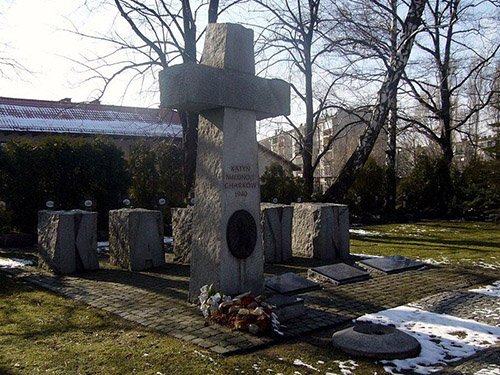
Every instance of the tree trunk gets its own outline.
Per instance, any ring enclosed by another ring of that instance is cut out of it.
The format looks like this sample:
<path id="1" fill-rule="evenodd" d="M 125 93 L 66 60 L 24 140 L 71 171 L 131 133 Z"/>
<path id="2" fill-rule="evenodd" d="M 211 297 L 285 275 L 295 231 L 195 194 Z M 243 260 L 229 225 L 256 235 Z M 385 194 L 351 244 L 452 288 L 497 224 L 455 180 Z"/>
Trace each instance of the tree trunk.
<path id="1" fill-rule="evenodd" d="M 355 180 L 359 172 L 363 167 L 371 152 L 380 131 L 387 118 L 392 100 L 396 94 L 399 81 L 405 68 L 413 46 L 416 32 L 422 21 L 421 17 L 425 6 L 425 0 L 412 0 L 407 16 L 404 23 L 401 44 L 397 54 L 393 58 L 378 95 L 378 99 L 368 126 L 361 138 L 358 146 L 341 171 L 338 178 L 334 183 L 325 193 L 323 197 L 323 201 L 337 202 L 342 200 L 350 187 Z"/>
<path id="2" fill-rule="evenodd" d="M 388 124 L 388 140 L 386 154 L 386 184 L 387 188 L 386 195 L 386 210 L 388 214 L 392 214 L 395 212 L 397 187 L 396 154 L 396 137 L 397 115 L 397 100 L 395 95 L 390 107 L 390 118 Z"/>
<path id="3" fill-rule="evenodd" d="M 396 147 L 397 141 L 396 137 L 397 133 L 397 91 L 390 104 L 390 118 L 388 124 L 388 138 L 386 154 L 386 198 L 385 207 L 388 214 L 390 215 L 395 212 L 396 202 L 397 183 L 396 174 Z M 392 23 L 390 32 L 391 46 L 391 58 L 397 54 L 397 38 L 398 34 L 397 9 L 397 0 L 391 0 Z"/>
<path id="4" fill-rule="evenodd" d="M 189 196 L 194 186 L 194 182 L 196 169 L 197 142 L 198 136 L 198 115 L 193 113 L 181 112 L 180 115 L 182 123 L 183 131 L 184 161 L 184 193 L 185 197 Z M 191 10 L 189 0 L 182 0 L 183 23 L 184 33 L 184 41 L 183 62 L 197 62 L 196 55 L 196 27 Z"/>
<path id="5" fill-rule="evenodd" d="M 310 32 L 304 36 L 304 67 L 305 89 L 305 95 L 306 117 L 304 133 L 304 143 L 302 151 L 303 169 L 303 175 L 305 186 L 305 195 L 309 198 L 311 197 L 314 191 L 314 170 L 312 162 L 314 142 L 314 122 L 313 115 L 314 111 L 313 102 L 312 73 L 311 47 L 312 43 L 312 33 Z"/>
<path id="6" fill-rule="evenodd" d="M 210 0 L 208 14 L 208 22 L 211 23 L 216 23 L 218 18 L 218 12 L 219 0 Z"/>

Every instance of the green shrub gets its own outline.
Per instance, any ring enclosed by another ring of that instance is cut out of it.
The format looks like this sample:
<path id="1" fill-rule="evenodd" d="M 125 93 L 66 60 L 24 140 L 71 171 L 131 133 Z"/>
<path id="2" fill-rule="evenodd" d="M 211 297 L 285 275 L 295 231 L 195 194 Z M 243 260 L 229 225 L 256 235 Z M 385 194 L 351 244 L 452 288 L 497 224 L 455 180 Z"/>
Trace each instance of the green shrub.
<path id="1" fill-rule="evenodd" d="M 121 151 L 109 141 L 102 139 L 71 138 L 59 136 L 45 137 L 41 142 L 21 139 L 10 141 L 2 150 L 0 169 L 0 195 L 10 203 L 10 212 L 13 226 L 20 231 L 32 233 L 36 232 L 37 211 L 45 208 L 45 202 L 52 199 L 55 203 L 55 209 L 66 209 L 83 208 L 84 199 L 91 199 L 94 203 L 93 209 L 99 212 L 99 226 L 104 230 L 107 226 L 107 214 L 110 209 L 120 207 L 120 202 L 129 185 L 129 177 Z"/>
<path id="2" fill-rule="evenodd" d="M 163 197 L 167 203 L 162 207 L 164 215 L 167 221 L 170 219 L 170 207 L 179 207 L 184 205 L 183 188 L 183 151 L 181 146 L 169 140 L 165 140 L 152 144 L 146 141 L 139 142 L 133 146 L 129 161 L 129 168 L 132 180 L 130 192 L 133 206 L 154 209 L 159 209 L 158 199 Z"/>
<path id="3" fill-rule="evenodd" d="M 428 219 L 439 218 L 446 218 L 457 215 L 455 191 L 452 175 L 449 164 L 442 158 L 432 158 L 425 154 L 421 154 L 418 158 L 414 168 L 408 177 L 401 182 L 398 187 L 398 202 L 404 211 L 412 215 L 416 218 L 424 218 Z"/>
<path id="4" fill-rule="evenodd" d="M 477 161 L 468 165 L 460 175 L 460 179 L 459 200 L 463 202 L 464 208 L 464 215 L 476 218 L 480 217 L 485 218 L 491 217 L 500 218 L 500 133 L 497 132 L 496 142 L 494 146 L 486 149 L 491 159 L 484 161 Z"/>
<path id="5" fill-rule="evenodd" d="M 369 158 L 365 165 L 348 191 L 345 199 L 349 207 L 351 213 L 357 215 L 377 215 L 383 212 L 385 203 L 386 187 L 386 176 L 385 169 L 377 164 L 373 158 Z"/>
<path id="6" fill-rule="evenodd" d="M 276 198 L 280 204 L 289 204 L 292 202 L 296 202 L 298 197 L 303 197 L 304 192 L 302 180 L 293 176 L 291 172 L 284 170 L 282 166 L 278 164 L 271 164 L 265 171 L 261 178 L 261 202 L 271 202 Z"/>

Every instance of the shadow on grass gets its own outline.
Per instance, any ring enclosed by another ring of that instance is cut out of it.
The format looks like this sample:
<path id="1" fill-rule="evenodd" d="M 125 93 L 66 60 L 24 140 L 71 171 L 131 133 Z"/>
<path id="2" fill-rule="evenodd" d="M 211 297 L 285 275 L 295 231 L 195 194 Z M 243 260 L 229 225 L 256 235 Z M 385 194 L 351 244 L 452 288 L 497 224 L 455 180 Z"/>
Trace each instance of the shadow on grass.
<path id="1" fill-rule="evenodd" d="M 171 267 L 158 267 L 146 273 L 140 272 L 132 272 L 127 270 L 111 269 L 102 269 L 98 271 L 92 272 L 73 274 L 78 278 L 86 280 L 91 280 L 106 283 L 116 283 L 129 286 L 178 300 L 181 302 L 186 302 L 188 297 L 189 283 L 189 276 L 185 274 L 185 270 L 180 275 L 177 269 L 173 273 Z"/>
<path id="2" fill-rule="evenodd" d="M 8 367 L 4 367 L 4 366 L 0 364 L 0 374 L 4 375 L 8 375 L 15 374 L 6 368 Z"/>
<path id="3" fill-rule="evenodd" d="M 123 324 L 117 321 L 111 323 L 105 320 L 106 313 L 101 312 L 82 310 L 81 305 L 57 297 L 38 287 L 20 283 L 16 280 L 11 280 L 0 273 L 0 281 L 6 290 L 5 297 L 0 303 L 4 313 L 0 315 L 0 322 L 3 329 L 2 336 L 4 342 L 14 344 L 21 339 L 29 339 L 37 337 L 46 337 L 71 332 L 87 332 L 94 334 L 99 331 L 110 329 L 124 329 Z M 9 325 L 16 326 L 15 330 L 9 331 Z M 15 299 L 11 301 L 7 298 Z"/>

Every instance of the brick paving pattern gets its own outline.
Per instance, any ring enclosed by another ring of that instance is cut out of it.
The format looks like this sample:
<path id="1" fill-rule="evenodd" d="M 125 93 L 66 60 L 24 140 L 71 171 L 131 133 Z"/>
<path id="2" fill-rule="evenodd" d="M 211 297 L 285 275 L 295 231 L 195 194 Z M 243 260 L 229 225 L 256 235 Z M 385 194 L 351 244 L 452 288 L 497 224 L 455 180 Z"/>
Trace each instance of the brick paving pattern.
<path id="1" fill-rule="evenodd" d="M 117 269 L 103 263 L 101 271 L 62 276 L 55 276 L 32 267 L 14 271 L 21 277 L 49 290 L 112 313 L 129 320 L 221 354 L 229 354 L 254 348 L 282 340 L 278 335 L 256 336 L 215 325 L 206 325 L 198 308 L 186 302 L 189 285 L 189 267 L 169 262 L 166 266 L 149 272 L 131 272 Z M 366 281 L 339 286 L 322 283 L 322 289 L 301 294 L 307 308 L 305 315 L 286 322 L 285 339 L 324 329 L 338 327 L 362 315 L 394 307 L 437 294 L 448 296 L 453 291 L 465 289 L 500 278 L 500 271 L 446 267 L 433 267 L 425 270 L 410 271 L 393 275 L 371 274 L 372 278 Z M 305 277 L 308 268 L 326 263 L 295 257 L 290 264 L 266 266 L 266 277 L 287 272 L 294 272 Z M 448 309 L 459 310 L 459 304 L 448 303 Z M 473 296 L 468 299 L 481 303 L 480 299 Z M 426 303 L 434 304 L 430 298 Z M 466 298 L 459 294 L 457 298 Z"/>

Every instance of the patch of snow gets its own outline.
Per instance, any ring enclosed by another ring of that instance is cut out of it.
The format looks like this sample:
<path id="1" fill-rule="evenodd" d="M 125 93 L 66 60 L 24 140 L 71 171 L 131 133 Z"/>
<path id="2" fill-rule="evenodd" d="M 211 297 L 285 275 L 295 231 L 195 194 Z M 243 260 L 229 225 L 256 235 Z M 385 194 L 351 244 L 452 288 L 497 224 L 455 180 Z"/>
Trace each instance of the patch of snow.
<path id="1" fill-rule="evenodd" d="M 473 266 L 476 266 L 482 268 L 495 270 L 500 269 L 500 265 L 496 264 L 487 263 L 483 261 L 481 261 L 473 263 Z"/>
<path id="2" fill-rule="evenodd" d="M 350 255 L 356 256 L 361 258 L 364 259 L 381 258 L 384 256 L 375 255 L 371 255 L 358 253 L 351 253 Z"/>
<path id="3" fill-rule="evenodd" d="M 18 268 L 26 266 L 34 265 L 34 262 L 29 260 L 17 258 L 0 258 L 0 267 L 9 268 Z"/>
<path id="4" fill-rule="evenodd" d="M 492 285 L 487 285 L 480 288 L 474 289 L 468 291 L 495 297 L 500 297 L 500 280 L 496 280 Z"/>
<path id="5" fill-rule="evenodd" d="M 336 360 L 338 361 L 333 361 L 338 365 L 342 375 L 351 375 L 358 365 L 354 360 L 340 361 Z"/>
<path id="6" fill-rule="evenodd" d="M 192 353 L 194 353 L 200 356 L 200 357 L 209 359 L 211 362 L 215 362 L 214 359 L 209 356 L 202 353 L 196 350 L 194 350 L 194 352 Z"/>
<path id="7" fill-rule="evenodd" d="M 492 345 L 500 341 L 500 327 L 494 327 L 468 319 L 464 319 L 444 314 L 438 314 L 406 306 L 402 306 L 363 316 L 358 319 L 386 325 L 393 324 L 399 329 L 415 337 L 421 345 L 421 352 L 419 357 L 399 360 L 381 361 L 386 365 L 383 369 L 392 374 L 396 374 L 400 371 L 411 371 L 421 374 L 427 374 L 441 370 L 447 364 L 472 355 L 476 352 Z"/>
<path id="8" fill-rule="evenodd" d="M 421 262 L 424 263 L 432 265 L 446 265 L 451 264 L 450 260 L 448 258 L 442 257 L 439 260 L 431 258 L 423 259 L 417 257 L 416 260 Z"/>
<path id="9" fill-rule="evenodd" d="M 97 242 L 97 250 L 99 254 L 101 253 L 105 253 L 109 252 L 109 241 L 99 241 L 101 242 Z"/>
<path id="10" fill-rule="evenodd" d="M 382 234 L 378 232 L 374 231 L 369 231 L 362 229 L 349 229 L 349 232 L 352 236 L 352 234 L 360 236 L 373 237 L 382 237 Z"/>
<path id="11" fill-rule="evenodd" d="M 163 240 L 163 243 L 166 244 L 172 244 L 173 242 L 173 237 L 167 237 L 165 236 Z"/>
<path id="12" fill-rule="evenodd" d="M 477 372 L 474 373 L 474 375 L 500 375 L 500 367 L 499 367 L 495 365 L 490 365 L 486 368 L 482 369 Z"/>
<path id="13" fill-rule="evenodd" d="M 302 366 L 315 371 L 320 372 L 320 370 L 314 367 L 313 366 L 306 363 L 305 363 L 299 359 L 295 359 L 293 363 L 296 366 Z"/>

